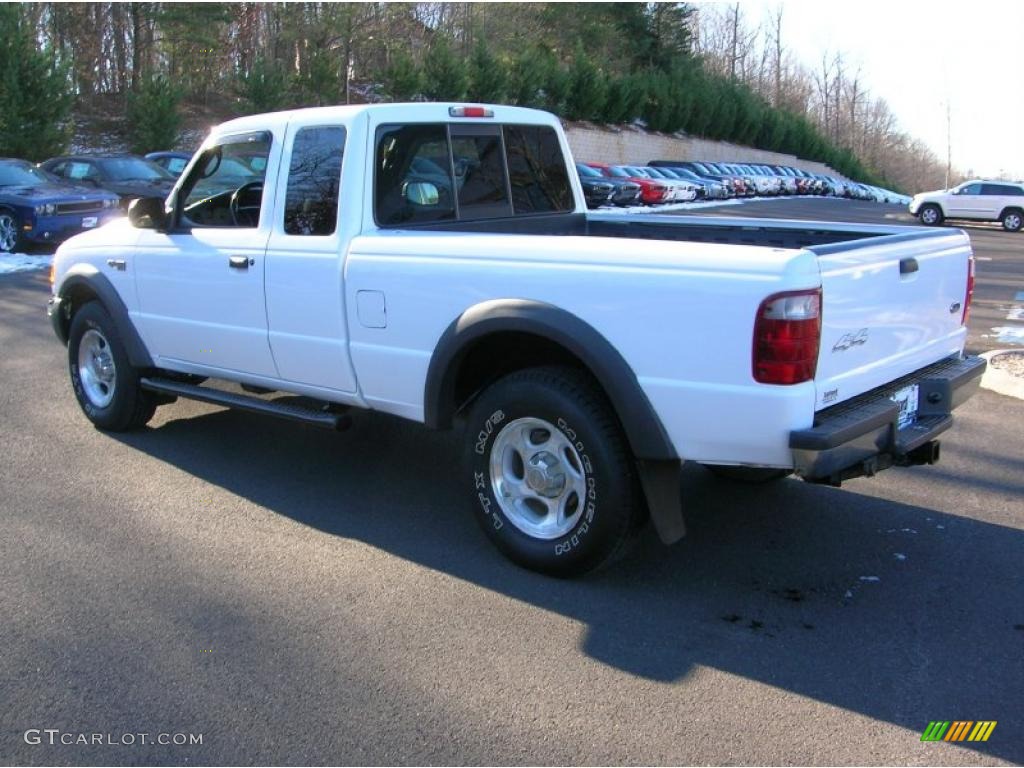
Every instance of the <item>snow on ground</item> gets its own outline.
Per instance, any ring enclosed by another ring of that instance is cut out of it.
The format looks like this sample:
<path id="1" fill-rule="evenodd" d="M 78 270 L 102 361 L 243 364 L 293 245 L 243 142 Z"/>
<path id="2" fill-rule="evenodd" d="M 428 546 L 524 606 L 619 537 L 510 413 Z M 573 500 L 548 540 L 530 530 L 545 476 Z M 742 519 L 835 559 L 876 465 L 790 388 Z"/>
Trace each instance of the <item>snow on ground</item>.
<path id="1" fill-rule="evenodd" d="M 33 255 L 21 253 L 14 253 L 12 254 L 0 254 L 0 274 L 8 274 L 18 272 L 46 269 L 50 267 L 52 260 L 52 255 Z"/>

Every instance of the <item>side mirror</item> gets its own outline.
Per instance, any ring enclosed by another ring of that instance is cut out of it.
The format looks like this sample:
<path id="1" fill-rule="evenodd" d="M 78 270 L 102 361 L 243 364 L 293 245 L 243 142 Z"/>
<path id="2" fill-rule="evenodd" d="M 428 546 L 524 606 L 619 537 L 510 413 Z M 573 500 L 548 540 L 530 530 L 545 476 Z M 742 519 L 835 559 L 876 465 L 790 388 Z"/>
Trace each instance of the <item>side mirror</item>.
<path id="1" fill-rule="evenodd" d="M 162 230 L 166 228 L 168 221 L 163 199 L 147 197 L 134 199 L 130 204 L 128 210 L 128 219 L 134 227 L 139 228 Z"/>
<path id="2" fill-rule="evenodd" d="M 438 189 L 434 184 L 427 182 L 411 182 L 406 184 L 403 193 L 406 200 L 413 205 L 426 206 L 435 206 L 439 204 L 440 198 L 440 194 Z"/>

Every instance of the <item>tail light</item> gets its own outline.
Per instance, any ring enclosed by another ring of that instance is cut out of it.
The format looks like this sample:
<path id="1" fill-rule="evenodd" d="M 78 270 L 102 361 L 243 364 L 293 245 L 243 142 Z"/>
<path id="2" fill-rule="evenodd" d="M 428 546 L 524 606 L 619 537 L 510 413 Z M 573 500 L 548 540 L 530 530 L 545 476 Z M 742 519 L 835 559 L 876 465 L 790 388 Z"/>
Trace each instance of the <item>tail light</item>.
<path id="1" fill-rule="evenodd" d="M 51 262 L 49 269 L 49 283 L 52 289 L 55 284 L 55 265 Z"/>
<path id="2" fill-rule="evenodd" d="M 962 319 L 962 325 L 966 325 L 969 319 L 971 305 L 973 297 L 975 278 L 975 260 L 972 254 L 968 259 L 967 278 L 966 289 Z"/>
<path id="3" fill-rule="evenodd" d="M 759 307 L 754 328 L 752 367 L 753 378 L 759 383 L 789 385 L 814 380 L 821 336 L 821 289 L 810 290 L 779 293 L 766 298 Z"/>

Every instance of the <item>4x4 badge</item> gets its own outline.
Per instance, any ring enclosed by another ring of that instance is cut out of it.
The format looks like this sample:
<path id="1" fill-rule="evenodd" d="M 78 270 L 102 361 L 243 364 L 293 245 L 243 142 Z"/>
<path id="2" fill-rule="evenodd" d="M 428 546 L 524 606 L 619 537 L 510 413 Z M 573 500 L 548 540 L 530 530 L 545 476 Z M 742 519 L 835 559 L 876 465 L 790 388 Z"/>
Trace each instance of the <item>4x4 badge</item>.
<path id="1" fill-rule="evenodd" d="M 844 351 L 854 346 L 863 345 L 867 342 L 869 333 L 868 328 L 863 328 L 855 333 L 848 333 L 843 335 L 835 344 L 832 349 L 833 353 L 840 351 Z"/>

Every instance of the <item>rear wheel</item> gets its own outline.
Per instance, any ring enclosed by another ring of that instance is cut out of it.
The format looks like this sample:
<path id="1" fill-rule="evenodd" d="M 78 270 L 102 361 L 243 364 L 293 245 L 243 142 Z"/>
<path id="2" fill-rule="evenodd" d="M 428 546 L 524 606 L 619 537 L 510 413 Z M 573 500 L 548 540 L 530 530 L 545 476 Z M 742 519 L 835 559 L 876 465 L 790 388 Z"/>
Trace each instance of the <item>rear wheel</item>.
<path id="1" fill-rule="evenodd" d="M 622 556 L 647 516 L 628 443 L 604 395 L 587 376 L 569 368 L 547 367 L 514 372 L 493 384 L 481 394 L 470 409 L 467 445 L 467 488 L 472 484 L 475 515 L 487 536 L 509 559 L 529 569 L 565 578 L 583 574 Z"/>
<path id="2" fill-rule="evenodd" d="M 1006 231 L 1013 232 L 1020 231 L 1024 223 L 1024 213 L 1018 209 L 1011 209 L 1004 212 L 1001 219 L 1002 226 Z"/>
<path id="3" fill-rule="evenodd" d="M 941 210 L 937 205 L 929 204 L 921 208 L 918 215 L 921 223 L 930 226 L 936 226 L 941 224 L 944 218 Z"/>
<path id="4" fill-rule="evenodd" d="M 71 382 L 80 407 L 92 423 L 99 428 L 112 431 L 123 431 L 141 427 L 151 419 L 156 409 L 156 400 L 139 386 L 139 374 L 131 364 L 115 325 L 104 307 L 98 302 L 93 301 L 86 304 L 73 315 L 69 332 L 68 357 Z"/>

